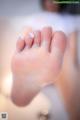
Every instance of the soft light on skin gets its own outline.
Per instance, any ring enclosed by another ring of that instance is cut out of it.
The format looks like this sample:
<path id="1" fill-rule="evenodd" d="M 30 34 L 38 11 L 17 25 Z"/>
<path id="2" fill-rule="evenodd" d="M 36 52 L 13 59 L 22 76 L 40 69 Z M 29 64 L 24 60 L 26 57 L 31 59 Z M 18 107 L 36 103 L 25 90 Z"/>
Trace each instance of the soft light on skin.
<path id="1" fill-rule="evenodd" d="M 2 82 L 1 91 L 3 95 L 8 97 L 9 95 L 10 97 L 12 86 L 12 82 L 13 82 L 12 78 L 12 74 L 10 72 L 3 80 Z"/>

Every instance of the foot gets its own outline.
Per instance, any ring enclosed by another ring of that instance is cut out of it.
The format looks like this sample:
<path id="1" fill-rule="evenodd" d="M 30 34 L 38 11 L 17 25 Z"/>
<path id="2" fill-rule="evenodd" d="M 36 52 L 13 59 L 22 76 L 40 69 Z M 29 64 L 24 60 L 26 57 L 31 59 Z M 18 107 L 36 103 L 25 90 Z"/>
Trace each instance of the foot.
<path id="1" fill-rule="evenodd" d="M 20 106 L 23 106 L 29 104 L 32 99 L 41 89 L 43 87 L 46 85 L 53 83 L 54 83 L 55 79 L 58 75 L 61 69 L 63 57 L 66 45 L 66 36 L 61 32 L 56 32 L 54 33 L 50 27 L 46 27 L 48 28 L 43 28 L 41 32 L 40 31 L 36 31 L 32 34 L 31 32 L 28 36 L 27 34 L 22 40 L 21 38 L 18 40 L 16 50 L 12 60 L 12 65 L 13 81 L 14 79 L 13 84 L 12 93 L 11 98 L 12 96 L 12 101 L 16 104 Z"/>

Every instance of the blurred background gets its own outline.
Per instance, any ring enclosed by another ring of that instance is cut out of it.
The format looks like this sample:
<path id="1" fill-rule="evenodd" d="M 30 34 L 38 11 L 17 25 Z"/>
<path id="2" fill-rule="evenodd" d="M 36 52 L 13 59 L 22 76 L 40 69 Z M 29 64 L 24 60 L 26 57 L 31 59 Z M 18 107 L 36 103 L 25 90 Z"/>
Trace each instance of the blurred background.
<path id="1" fill-rule="evenodd" d="M 50 102 L 49 98 L 45 97 L 47 96 L 41 92 L 36 96 L 29 106 L 22 108 L 20 108 L 16 106 L 11 102 L 10 97 L 11 90 L 12 84 L 13 80 L 12 82 L 11 63 L 11 59 L 15 49 L 16 45 L 17 38 L 22 34 L 22 31 L 25 31 L 26 27 L 28 28 L 30 27 L 34 29 L 40 29 L 44 27 L 45 26 L 52 26 L 54 30 L 62 30 L 67 35 L 71 34 L 72 33 L 77 32 L 77 36 L 76 40 L 78 41 L 77 47 L 78 55 L 78 61 L 80 65 L 80 62 L 80 17 L 80 5 L 79 3 L 75 4 L 71 4 L 67 5 L 63 4 L 58 5 L 58 3 L 56 4 L 50 3 L 53 1 L 49 0 L 0 0 L 0 112 L 8 112 L 9 116 L 9 120 L 39 120 L 45 120 L 45 116 L 42 116 L 40 117 L 40 113 L 44 113 L 44 115 L 46 115 L 48 113 L 51 106 L 51 102 Z M 42 1 L 46 1 L 46 5 L 45 2 Z"/>

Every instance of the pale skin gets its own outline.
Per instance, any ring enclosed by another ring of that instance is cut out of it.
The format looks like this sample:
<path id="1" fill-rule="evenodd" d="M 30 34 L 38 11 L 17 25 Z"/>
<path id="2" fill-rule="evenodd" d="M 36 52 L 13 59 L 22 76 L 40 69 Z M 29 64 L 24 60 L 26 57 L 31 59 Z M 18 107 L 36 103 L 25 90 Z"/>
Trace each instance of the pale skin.
<path id="1" fill-rule="evenodd" d="M 80 68 L 78 58 L 78 53 L 77 49 L 78 49 L 77 45 L 78 43 L 77 36 L 77 32 L 72 32 L 68 37 L 68 46 L 64 55 L 64 57 L 63 66 L 60 74 L 57 79 L 55 83 L 56 87 L 59 89 L 61 94 L 62 94 L 66 107 L 67 111 L 68 111 L 70 116 L 70 120 L 79 120 L 80 118 L 80 110 L 79 112 L 80 107 L 79 104 L 80 106 L 79 93 L 80 95 L 79 91 L 80 83 L 80 72 L 79 74 Z"/>
<path id="2" fill-rule="evenodd" d="M 22 40 L 21 38 L 17 41 L 16 50 L 12 59 L 12 64 L 13 80 L 13 84 L 11 97 L 13 102 L 17 105 L 22 106 L 28 105 L 31 101 L 44 86 L 47 85 L 54 83 L 61 70 L 63 58 L 66 46 L 66 42 L 67 38 L 65 34 L 62 32 L 61 31 L 53 32 L 52 28 L 48 27 L 44 27 L 41 31 L 35 31 L 34 33 L 34 37 L 29 34 L 24 36 L 24 37 Z"/>

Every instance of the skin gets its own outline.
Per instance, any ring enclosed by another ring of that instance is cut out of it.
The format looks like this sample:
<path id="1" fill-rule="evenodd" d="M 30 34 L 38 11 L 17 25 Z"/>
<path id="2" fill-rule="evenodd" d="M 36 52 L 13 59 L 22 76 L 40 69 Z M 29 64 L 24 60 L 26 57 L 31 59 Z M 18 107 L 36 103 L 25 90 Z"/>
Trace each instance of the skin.
<path id="1" fill-rule="evenodd" d="M 70 120 L 78 120 L 80 118 L 79 111 L 80 107 L 79 106 L 80 102 L 79 98 L 80 100 L 79 93 L 80 95 L 79 91 L 80 81 L 80 76 L 79 74 L 80 68 L 78 60 L 77 44 L 77 32 L 74 32 L 70 34 L 69 37 L 68 46 L 65 53 L 64 58 L 64 60 L 62 70 L 59 76 L 56 81 L 55 85 L 57 86 L 55 87 L 58 87 L 63 97 L 66 107 L 66 108 L 68 111 L 70 116 Z"/>
<path id="2" fill-rule="evenodd" d="M 60 31 L 56 32 L 53 32 L 52 29 L 53 28 L 47 27 L 45 28 L 44 28 L 40 31 L 35 31 L 34 33 L 34 37 L 32 37 L 29 35 L 25 35 L 23 39 L 19 39 L 17 43 L 16 50 L 12 59 L 12 64 L 13 80 L 13 84 L 11 97 L 13 102 L 17 105 L 19 106 L 23 106 L 28 105 L 31 101 L 37 94 L 41 89 L 44 86 L 55 82 L 56 77 L 58 76 L 61 70 L 63 58 L 66 46 L 66 39 L 67 39 L 64 33 Z"/>
<path id="3" fill-rule="evenodd" d="M 68 46 L 67 50 L 64 56 L 64 60 L 62 70 L 58 78 L 57 79 L 56 84 L 55 82 L 56 87 L 58 87 L 60 91 L 61 92 L 66 105 L 66 107 L 70 115 L 70 119 L 73 120 L 79 120 L 80 118 L 80 114 L 79 116 L 80 110 L 80 92 L 79 94 L 80 89 L 79 91 L 80 85 L 80 67 L 78 59 L 78 54 L 77 47 L 78 49 L 77 42 L 78 44 L 77 35 L 77 31 L 73 32 L 69 35 L 68 41 L 69 39 Z M 54 4 L 54 2 L 52 5 L 51 1 L 47 0 L 45 0 L 44 5 L 44 6 L 47 11 L 54 12 L 59 12 L 60 9 L 58 4 Z"/>
<path id="4" fill-rule="evenodd" d="M 70 34 L 68 38 L 68 43 L 67 47 L 68 46 L 64 55 L 64 59 L 62 69 L 56 80 L 55 81 L 57 82 L 52 81 L 55 85 L 60 91 L 62 95 L 63 99 L 65 103 L 65 106 L 69 114 L 70 118 L 70 120 L 75 120 L 80 118 L 79 111 L 80 97 L 79 88 L 80 80 L 79 82 L 80 76 L 80 67 L 78 61 L 77 44 L 77 32 L 74 32 Z M 40 84 L 42 86 L 37 87 L 35 83 L 34 87 L 35 85 L 37 89 L 36 89 L 34 93 L 33 93 L 32 92 L 27 89 L 26 88 L 26 96 L 29 97 L 25 99 L 29 100 L 29 101 L 26 102 L 24 99 L 26 98 L 23 95 L 21 100 L 21 92 L 19 87 L 20 83 L 24 83 L 23 81 L 21 82 L 19 78 L 19 83 L 18 81 L 16 86 L 15 84 L 16 84 L 16 80 L 14 79 L 15 82 L 14 81 L 12 92 L 12 99 L 15 104 L 20 106 L 24 106 L 29 104 L 29 103 L 32 99 L 39 91 L 43 85 L 42 83 L 46 83 L 42 81 L 41 84 L 39 82 L 39 86 Z M 19 54 L 20 53 L 24 50 L 25 45 L 26 47 L 25 40 L 27 44 L 28 46 L 29 44 L 28 48 L 29 50 L 33 48 L 35 48 L 35 49 L 39 47 L 41 47 L 42 43 L 41 45 L 42 39 L 37 39 L 36 35 L 37 36 L 40 38 L 40 31 L 36 31 L 35 33 L 36 33 L 34 41 L 32 39 L 32 45 L 31 43 L 28 39 L 28 42 L 26 39 L 24 40 L 18 40 L 16 47 L 17 47 L 16 50 Z M 32 94 L 34 95 L 31 97 L 29 96 L 29 92 L 31 92 L 31 96 Z M 46 50 L 49 50 L 50 53 L 50 49 L 47 48 L 49 48 L 47 45 Z M 44 32 L 44 28 L 41 32 L 41 33 Z M 28 31 L 27 33 L 25 33 L 26 35 L 24 36 L 27 36 Z M 49 78 L 49 82 L 47 81 L 48 83 L 51 82 Z M 36 43 L 37 43 L 37 45 L 33 44 Z M 17 90 L 14 88 L 18 88 Z M 14 74 L 12 75 L 15 75 L 15 71 Z M 14 61 L 14 59 L 11 60 Z M 18 91 L 18 90 L 19 88 L 19 92 Z M 15 100 L 16 97 L 16 102 Z M 16 93 L 18 92 L 18 94 Z M 14 55 L 15 57 L 15 54 Z M 20 92 L 20 95 L 19 93 Z M 28 91 L 28 93 L 27 92 Z"/>

